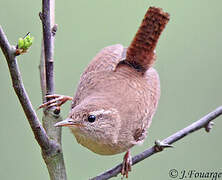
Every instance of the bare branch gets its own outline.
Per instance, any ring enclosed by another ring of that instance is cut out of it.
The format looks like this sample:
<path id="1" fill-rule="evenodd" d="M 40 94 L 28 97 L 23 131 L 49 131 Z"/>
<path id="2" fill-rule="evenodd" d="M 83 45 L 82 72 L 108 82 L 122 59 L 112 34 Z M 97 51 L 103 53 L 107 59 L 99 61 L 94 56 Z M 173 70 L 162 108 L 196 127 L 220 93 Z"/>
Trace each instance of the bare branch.
<path id="1" fill-rule="evenodd" d="M 40 84 L 42 92 L 42 102 L 45 103 L 46 101 L 46 78 L 45 63 L 44 48 L 43 39 L 42 41 L 41 49 L 40 62 L 39 66 L 40 78 Z"/>
<path id="2" fill-rule="evenodd" d="M 52 144 L 49 139 L 37 116 L 36 113 L 33 108 L 29 98 L 23 84 L 21 76 L 17 62 L 15 55 L 15 51 L 16 51 L 15 47 L 11 46 L 8 41 L 6 36 L 3 31 L 3 30 L 0 25 L 0 45 L 3 52 L 6 58 L 12 81 L 13 87 L 18 97 L 26 116 L 34 134 L 37 141 L 41 148 L 46 151 L 51 148 Z"/>
<path id="3" fill-rule="evenodd" d="M 207 126 L 209 126 L 209 123 L 216 118 L 222 114 L 222 105 L 215 110 L 203 117 L 199 120 L 195 122 L 183 129 L 177 132 L 163 140 L 162 142 L 166 144 L 172 144 L 177 141 L 183 138 L 189 134 Z M 122 164 L 118 164 L 118 165 L 111 169 L 95 177 L 90 179 L 91 180 L 105 180 L 118 175 L 120 172 L 122 168 Z M 141 161 L 158 152 L 155 147 L 154 145 L 153 147 L 152 147 L 137 155 L 132 158 L 132 163 L 133 165 Z"/>
<path id="4" fill-rule="evenodd" d="M 54 26 L 54 18 L 55 0 L 42 0 L 42 12 L 40 16 L 41 18 L 43 30 L 43 42 L 41 52 L 41 59 L 39 67 L 40 69 L 40 76 L 43 99 L 43 104 L 45 100 L 45 96 L 50 94 L 54 94 L 54 82 L 53 70 L 54 41 L 54 36 L 52 30 Z M 43 122 L 43 126 L 45 129 L 49 137 L 54 140 L 59 144 L 61 144 L 61 130 L 60 128 L 56 128 L 55 129 L 54 124 L 61 120 L 61 117 L 57 114 L 54 113 L 54 107 L 47 108 L 44 112 Z M 46 101 L 47 101 L 51 98 L 47 98 Z"/>
<path id="5" fill-rule="evenodd" d="M 43 103 L 50 100 L 50 98 L 44 98 L 48 95 L 54 94 L 54 76 L 53 72 L 54 68 L 54 62 L 53 58 L 54 54 L 54 43 L 55 33 L 57 29 L 57 25 L 54 24 L 55 18 L 55 0 L 42 0 L 42 13 L 39 14 L 42 22 L 43 34 L 43 41 L 41 55 L 40 66 L 40 75 L 43 100 Z M 53 151 L 48 153 L 42 153 L 43 157 L 47 166 L 50 177 L 51 180 L 66 180 L 66 173 L 61 144 L 61 128 L 54 127 L 54 124 L 62 120 L 61 116 L 55 110 L 54 106 L 44 109 L 44 115 L 42 120 L 43 122 L 43 126 L 51 140 L 52 138 L 59 147 L 57 151 Z"/>
<path id="6" fill-rule="evenodd" d="M 42 0 L 42 22 L 43 32 L 44 50 L 45 58 L 46 76 L 46 90 L 47 95 L 55 93 L 54 92 L 54 72 L 53 74 L 54 62 L 53 58 L 54 52 L 54 37 L 52 31 L 53 26 L 54 28 L 54 13 L 55 1 L 53 0 Z"/>

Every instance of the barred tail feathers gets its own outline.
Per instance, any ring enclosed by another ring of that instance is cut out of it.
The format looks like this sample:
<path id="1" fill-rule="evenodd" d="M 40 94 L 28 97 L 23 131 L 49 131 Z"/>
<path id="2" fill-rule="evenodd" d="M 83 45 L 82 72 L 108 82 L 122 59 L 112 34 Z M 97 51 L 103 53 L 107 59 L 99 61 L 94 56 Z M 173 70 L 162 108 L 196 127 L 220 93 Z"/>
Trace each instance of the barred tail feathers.
<path id="1" fill-rule="evenodd" d="M 144 72 L 151 67 L 154 62 L 156 58 L 154 50 L 158 41 L 159 37 L 164 29 L 169 20 L 169 14 L 164 12 L 161 8 L 151 7 L 150 7 L 145 15 L 141 25 L 134 38 L 126 53 L 126 63 L 129 64 L 138 70 L 142 72 Z"/>

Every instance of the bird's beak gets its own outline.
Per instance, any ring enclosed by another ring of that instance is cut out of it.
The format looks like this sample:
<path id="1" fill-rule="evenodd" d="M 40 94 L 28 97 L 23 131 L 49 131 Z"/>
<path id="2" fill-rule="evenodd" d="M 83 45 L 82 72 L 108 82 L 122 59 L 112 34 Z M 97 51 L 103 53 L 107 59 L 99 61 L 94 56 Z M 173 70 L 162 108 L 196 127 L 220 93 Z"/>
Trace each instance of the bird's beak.
<path id="1" fill-rule="evenodd" d="M 70 126 L 82 126 L 82 123 L 79 121 L 74 121 L 73 119 L 69 118 L 66 119 L 55 124 L 54 125 L 55 127 Z"/>

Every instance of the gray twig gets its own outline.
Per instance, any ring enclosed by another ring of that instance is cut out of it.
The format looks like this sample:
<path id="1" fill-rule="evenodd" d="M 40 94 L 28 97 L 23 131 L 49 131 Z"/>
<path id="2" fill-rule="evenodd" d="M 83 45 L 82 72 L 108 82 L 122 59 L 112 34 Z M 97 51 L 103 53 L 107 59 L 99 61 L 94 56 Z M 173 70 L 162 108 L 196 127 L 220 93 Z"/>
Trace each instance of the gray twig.
<path id="1" fill-rule="evenodd" d="M 46 91 L 47 95 L 53 94 L 54 92 L 54 70 L 53 72 L 54 64 L 53 56 L 54 54 L 54 39 L 52 31 L 52 29 L 54 26 L 54 7 L 55 1 L 53 0 L 42 0 L 42 11 L 41 16 L 43 32 L 44 51 L 45 59 L 46 77 Z"/>
<path id="2" fill-rule="evenodd" d="M 55 0 L 42 0 L 42 13 L 40 13 L 40 18 L 42 22 L 43 34 L 43 40 L 41 54 L 40 67 L 39 65 L 40 70 L 41 90 L 42 88 L 43 103 L 50 100 L 49 98 L 45 98 L 46 95 L 54 94 L 54 62 L 53 58 L 54 54 L 54 43 L 55 33 L 57 29 L 57 25 L 55 25 Z M 58 147 L 57 151 L 52 151 L 48 153 L 44 153 L 42 154 L 48 169 L 49 174 L 51 180 L 67 180 L 65 166 L 62 150 L 61 139 L 61 128 L 54 127 L 54 124 L 62 120 L 61 115 L 54 113 L 55 107 L 51 107 L 44 109 L 43 124 L 48 136 L 53 140 Z"/>
<path id="3" fill-rule="evenodd" d="M 0 28 L 0 45 L 3 52 L 6 58 L 11 76 L 14 89 L 19 99 L 23 109 L 31 127 L 36 139 L 40 146 L 42 151 L 42 155 L 46 163 L 51 180 L 66 180 L 66 173 L 62 150 L 61 143 L 61 128 L 55 128 L 54 125 L 57 122 L 62 120 L 60 116 L 53 113 L 53 108 L 48 109 L 44 111 L 43 122 L 43 126 L 40 122 L 34 110 L 27 94 L 24 87 L 20 73 L 15 54 L 16 48 L 10 45 L 1 27 Z M 41 85 L 43 96 L 54 93 L 53 65 L 53 55 L 54 37 L 52 31 L 52 27 L 54 27 L 54 0 L 43 0 L 43 14 L 42 12 L 43 33 L 44 47 L 42 48 L 44 51 L 41 56 L 42 61 L 40 65 L 41 79 Z"/>
<path id="4" fill-rule="evenodd" d="M 222 105 L 215 110 L 211 112 L 197 121 L 188 126 L 181 130 L 168 137 L 162 141 L 163 143 L 168 144 L 172 144 L 177 141 L 183 138 L 189 134 L 196 131 L 209 125 L 210 122 L 222 114 Z M 105 180 L 118 175 L 121 172 L 122 164 L 123 163 L 119 164 L 113 168 L 95 177 L 90 179 L 91 180 Z M 158 152 L 155 147 L 154 145 L 153 147 L 152 147 L 137 155 L 132 158 L 132 163 L 133 165 L 136 164 L 141 161 Z"/>
<path id="5" fill-rule="evenodd" d="M 42 41 L 41 49 L 40 62 L 39 66 L 40 78 L 40 85 L 42 92 L 42 102 L 45 103 L 46 101 L 46 78 L 45 63 L 44 48 L 43 39 Z"/>
<path id="6" fill-rule="evenodd" d="M 12 46 L 9 43 L 6 36 L 3 31 L 3 30 L 0 25 L 0 46 L 4 54 L 7 61 L 8 66 L 10 73 L 12 81 L 13 87 L 18 97 L 26 116 L 31 127 L 35 137 L 38 143 L 44 152 L 51 148 L 53 144 L 49 139 L 36 114 L 35 110 L 34 110 L 30 100 L 26 91 L 23 84 L 22 79 L 15 54 L 16 49 Z"/>

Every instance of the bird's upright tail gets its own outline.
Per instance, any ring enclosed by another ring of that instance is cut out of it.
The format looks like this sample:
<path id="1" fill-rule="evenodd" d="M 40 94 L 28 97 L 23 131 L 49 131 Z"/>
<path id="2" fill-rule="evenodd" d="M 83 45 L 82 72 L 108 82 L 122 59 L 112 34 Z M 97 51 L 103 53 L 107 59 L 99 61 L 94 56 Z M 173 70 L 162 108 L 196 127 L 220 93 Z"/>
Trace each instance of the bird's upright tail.
<path id="1" fill-rule="evenodd" d="M 125 63 L 129 64 L 136 69 L 141 72 L 144 72 L 151 67 L 155 60 L 156 59 L 155 54 L 155 48 L 160 35 L 164 29 L 169 20 L 169 14 L 164 12 L 161 8 L 151 7 L 150 7 L 147 12 L 138 31 L 137 32 L 131 44 L 128 48 L 126 54 L 126 58 Z"/>

